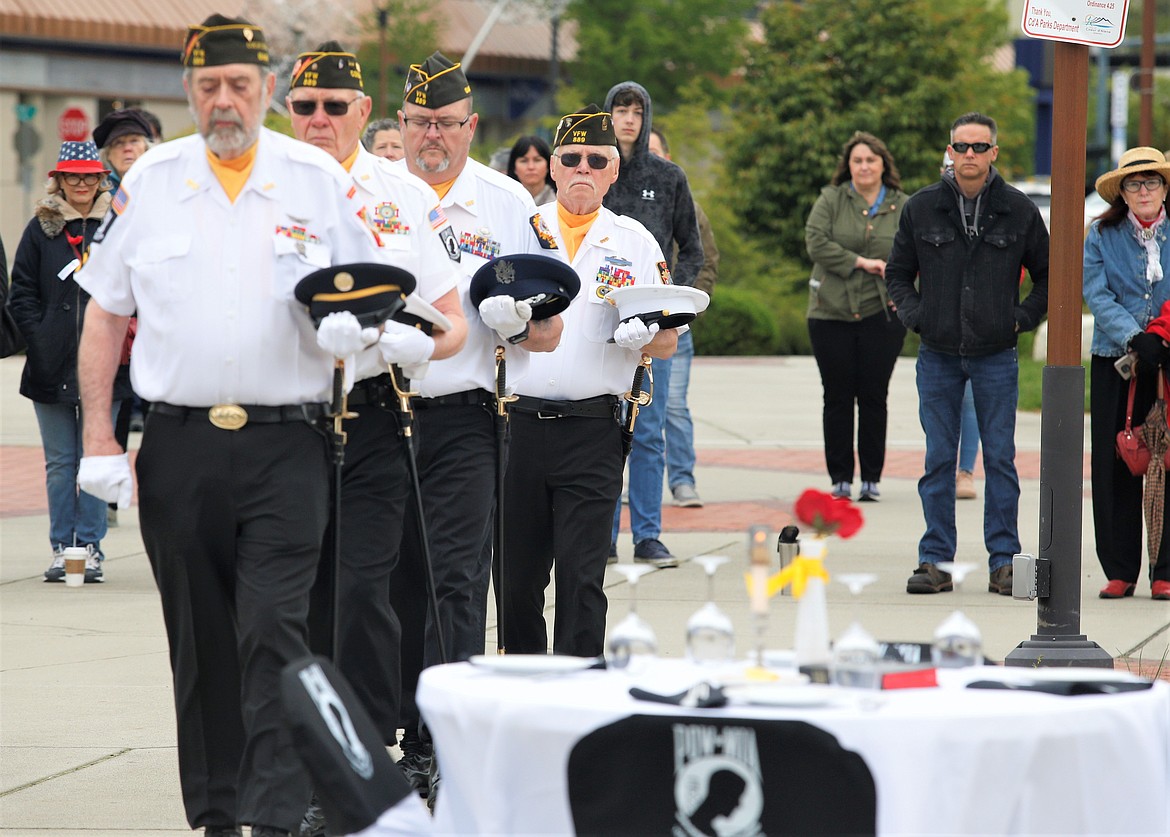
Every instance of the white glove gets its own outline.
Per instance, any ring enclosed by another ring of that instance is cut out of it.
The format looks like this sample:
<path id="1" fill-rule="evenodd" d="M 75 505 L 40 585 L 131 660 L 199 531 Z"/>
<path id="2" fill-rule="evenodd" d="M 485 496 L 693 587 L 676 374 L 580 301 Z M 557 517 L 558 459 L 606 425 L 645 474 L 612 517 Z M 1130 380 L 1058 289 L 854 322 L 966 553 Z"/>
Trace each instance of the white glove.
<path id="1" fill-rule="evenodd" d="M 396 364 L 404 367 L 421 365 L 431 358 L 435 348 L 435 341 L 419 329 L 394 321 L 387 321 L 383 333 L 377 342 L 384 361 L 388 364 Z"/>
<path id="2" fill-rule="evenodd" d="M 321 349 L 337 358 L 345 358 L 356 354 L 365 347 L 374 343 L 377 339 L 377 328 L 362 329 L 357 319 L 351 312 L 342 311 L 329 314 L 321 322 L 317 330 L 317 344 Z"/>
<path id="3" fill-rule="evenodd" d="M 107 503 L 116 502 L 119 509 L 130 507 L 133 494 L 133 485 L 127 452 L 118 455 L 84 456 L 80 460 L 77 478 L 77 484 L 81 490 Z"/>
<path id="4" fill-rule="evenodd" d="M 479 305 L 479 313 L 482 320 L 488 327 L 493 329 L 506 339 L 522 333 L 527 326 L 532 314 L 531 305 L 526 301 L 514 299 L 504 294 L 485 298 Z"/>
<path id="5" fill-rule="evenodd" d="M 660 328 L 657 322 L 647 327 L 639 317 L 635 317 L 620 324 L 613 334 L 616 345 L 628 350 L 638 351 L 650 343 Z"/>

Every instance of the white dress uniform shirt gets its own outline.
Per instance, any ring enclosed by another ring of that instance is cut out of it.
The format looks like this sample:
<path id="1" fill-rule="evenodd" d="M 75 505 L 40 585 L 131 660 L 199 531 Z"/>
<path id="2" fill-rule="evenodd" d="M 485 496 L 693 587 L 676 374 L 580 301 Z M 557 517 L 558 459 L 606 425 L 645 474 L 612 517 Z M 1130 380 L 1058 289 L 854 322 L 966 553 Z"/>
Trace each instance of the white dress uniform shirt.
<path id="1" fill-rule="evenodd" d="M 439 206 L 438 197 L 430 186 L 404 169 L 367 151 L 359 145 L 358 155 L 349 173 L 357 191 L 356 199 L 365 206 L 367 222 L 381 241 L 382 261 L 412 273 L 417 281 L 414 293 L 431 304 L 458 284 L 459 278 L 452 250 L 456 237 Z M 383 374 L 388 369 L 375 345 L 359 353 L 356 363 L 356 381 Z"/>
<path id="2" fill-rule="evenodd" d="M 630 389 L 634 371 L 641 358 L 641 352 L 628 350 L 608 342 L 619 324 L 618 310 L 604 298 L 612 288 L 664 282 L 665 261 L 655 238 L 641 223 L 630 217 L 617 215 L 602 206 L 570 264 L 580 277 L 580 291 L 568 308 L 561 313 L 564 329 L 559 345 L 554 352 L 532 354 L 527 377 L 517 386 L 517 393 L 547 399 L 575 401 L 608 394 L 619 395 Z M 555 202 L 541 206 L 539 212 L 545 226 L 557 242 L 557 249 L 542 250 L 544 254 L 568 261 Z"/>
<path id="3" fill-rule="evenodd" d="M 197 135 L 162 144 L 139 159 L 123 181 L 77 281 L 101 307 L 112 314 L 139 317 L 131 366 L 133 388 L 144 400 L 204 408 L 220 403 L 275 405 L 330 401 L 333 359 L 317 347 L 314 327 L 306 309 L 293 297 L 296 283 L 312 271 L 338 263 L 382 261 L 376 240 L 362 219 L 362 203 L 349 194 L 352 187 L 343 168 L 322 150 L 262 128 L 251 175 L 232 204 L 208 163 L 203 138 Z"/>
<path id="4" fill-rule="evenodd" d="M 470 280 L 476 271 L 490 259 L 503 255 L 542 252 L 534 236 L 531 221 L 536 209 L 530 194 L 516 181 L 470 158 L 464 168 L 440 203 L 454 230 L 459 250 L 460 298 L 468 325 L 468 335 L 465 347 L 453 357 L 431 362 L 426 377 L 411 384 L 424 397 L 435 397 L 477 388 L 495 391 L 495 347 L 506 346 L 508 389 L 526 373 L 530 352 L 510 345 L 483 323 L 469 297 Z M 396 163 L 405 170 L 405 161 Z"/>

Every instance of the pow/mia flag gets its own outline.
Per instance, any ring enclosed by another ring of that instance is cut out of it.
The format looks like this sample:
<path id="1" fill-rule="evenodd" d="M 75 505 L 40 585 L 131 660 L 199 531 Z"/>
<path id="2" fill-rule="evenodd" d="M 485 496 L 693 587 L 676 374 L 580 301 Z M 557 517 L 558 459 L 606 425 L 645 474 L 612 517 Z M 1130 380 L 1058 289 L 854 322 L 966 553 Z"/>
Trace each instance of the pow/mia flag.
<path id="1" fill-rule="evenodd" d="M 876 790 L 871 772 L 859 754 L 843 749 L 833 735 L 805 722 L 635 715 L 601 728 L 580 739 L 570 754 L 567 780 L 573 824 L 578 835 L 618 835 L 669 834 L 678 837 L 750 837 L 754 835 L 876 834 Z"/>

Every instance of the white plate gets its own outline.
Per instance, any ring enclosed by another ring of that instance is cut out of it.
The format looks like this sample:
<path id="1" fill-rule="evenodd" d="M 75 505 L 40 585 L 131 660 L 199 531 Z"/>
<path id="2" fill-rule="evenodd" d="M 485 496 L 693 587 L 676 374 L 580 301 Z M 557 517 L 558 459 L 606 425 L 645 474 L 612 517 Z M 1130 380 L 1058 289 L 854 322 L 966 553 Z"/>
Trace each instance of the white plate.
<path id="1" fill-rule="evenodd" d="M 595 658 L 559 655 L 518 654 L 502 655 L 473 655 L 468 660 L 473 666 L 502 674 L 532 675 L 537 674 L 566 673 L 587 669 L 598 662 Z"/>
<path id="2" fill-rule="evenodd" d="M 730 687 L 726 690 L 734 703 L 762 706 L 789 707 L 816 707 L 828 705 L 838 697 L 829 686 L 811 685 L 798 686 L 762 684 Z"/>

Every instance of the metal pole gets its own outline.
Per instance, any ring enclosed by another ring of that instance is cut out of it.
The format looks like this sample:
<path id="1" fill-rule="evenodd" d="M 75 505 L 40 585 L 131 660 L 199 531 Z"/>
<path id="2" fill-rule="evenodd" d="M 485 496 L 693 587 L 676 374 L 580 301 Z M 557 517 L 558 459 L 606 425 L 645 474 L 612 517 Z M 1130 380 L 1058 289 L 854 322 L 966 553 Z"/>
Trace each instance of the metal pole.
<path id="1" fill-rule="evenodd" d="M 379 97 L 377 101 L 379 113 L 385 115 L 389 115 L 389 79 L 387 34 L 388 12 L 387 8 L 380 8 L 377 14 L 377 18 L 379 30 L 379 76 L 378 93 Z M 373 117 L 378 119 L 378 112 Z"/>
<path id="2" fill-rule="evenodd" d="M 1143 0 L 1142 42 L 1139 79 L 1140 83 L 1139 90 L 1140 108 L 1138 142 L 1139 146 L 1152 146 L 1153 128 L 1153 104 L 1155 81 L 1154 69 L 1155 65 L 1155 0 Z"/>
<path id="3" fill-rule="evenodd" d="M 1055 44 L 1054 112 L 1061 115 L 1054 129 L 1050 259 L 1048 364 L 1043 369 L 1039 556 L 1041 564 L 1051 568 L 1049 595 L 1037 599 L 1037 633 L 1007 655 L 1006 666 L 1079 666 L 1113 667 L 1111 656 L 1080 632 L 1080 594 L 1084 411 L 1084 369 L 1080 364 L 1083 205 L 1083 172 L 1085 167 L 1088 75 L 1088 52 L 1085 46 L 1060 42 Z"/>

